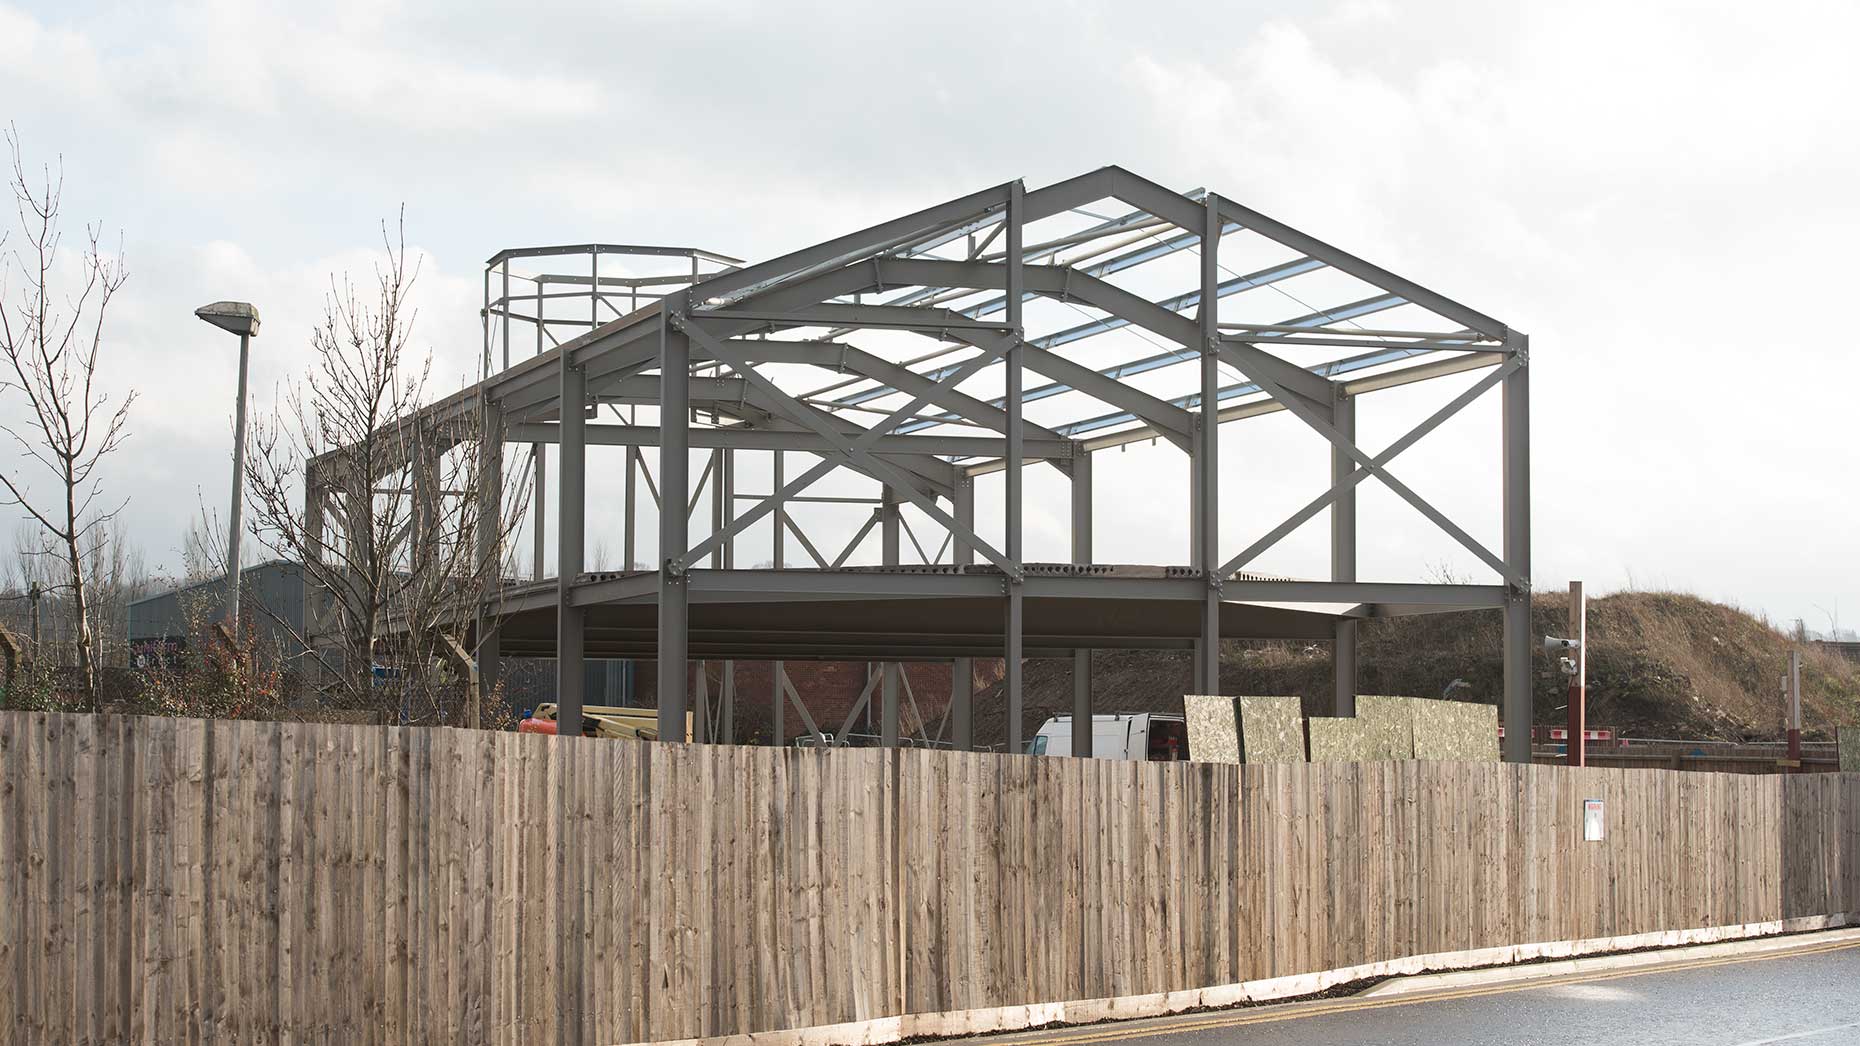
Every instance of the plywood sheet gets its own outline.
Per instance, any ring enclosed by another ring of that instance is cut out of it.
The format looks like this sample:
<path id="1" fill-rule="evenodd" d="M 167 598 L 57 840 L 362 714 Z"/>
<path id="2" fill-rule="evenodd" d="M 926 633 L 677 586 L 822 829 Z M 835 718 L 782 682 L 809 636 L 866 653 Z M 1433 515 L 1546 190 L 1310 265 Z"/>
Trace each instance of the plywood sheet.
<path id="1" fill-rule="evenodd" d="M 1414 755 L 1415 759 L 1496 762 L 1499 756 L 1497 707 L 1493 705 L 1472 702 L 1411 699 L 1410 704 L 1413 713 Z"/>
<path id="2" fill-rule="evenodd" d="M 1229 696 L 1185 695 L 1184 703 L 1190 759 L 1197 762 L 1240 763 L 1241 757 L 1235 701 Z"/>
<path id="3" fill-rule="evenodd" d="M 1312 717 L 1308 720 L 1309 760 L 1314 763 L 1327 762 L 1360 762 L 1365 760 L 1370 737 L 1366 720 L 1354 718 Z"/>
<path id="4" fill-rule="evenodd" d="M 1363 724 L 1363 759 L 1368 761 L 1405 760 L 1414 758 L 1413 713 L 1408 698 L 1364 695 L 1357 698 L 1357 720 Z"/>
<path id="5" fill-rule="evenodd" d="M 1236 699 L 1238 706 L 1243 761 L 1249 764 L 1301 763 L 1306 761 L 1303 719 L 1300 700 L 1295 696 L 1241 697 Z"/>

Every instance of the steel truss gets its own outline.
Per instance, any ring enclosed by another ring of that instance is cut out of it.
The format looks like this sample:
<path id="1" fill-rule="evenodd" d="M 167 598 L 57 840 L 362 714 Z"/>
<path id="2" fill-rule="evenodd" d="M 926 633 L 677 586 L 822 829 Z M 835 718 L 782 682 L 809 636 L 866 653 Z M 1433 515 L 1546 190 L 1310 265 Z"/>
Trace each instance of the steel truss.
<path id="1" fill-rule="evenodd" d="M 532 444 L 536 506 L 532 577 L 488 603 L 477 640 L 484 686 L 492 685 L 501 652 L 558 655 L 563 728 L 579 720 L 581 663 L 587 655 L 657 657 L 661 732 L 676 737 L 692 697 L 685 684 L 692 659 L 840 657 L 890 662 L 876 678 L 884 742 L 898 743 L 900 660 L 955 659 L 949 735 L 959 748 L 973 745 L 969 658 L 1004 656 L 1011 751 L 1021 745 L 1022 657 L 1073 656 L 1076 711 L 1090 714 L 1090 648 L 1152 645 L 1193 649 L 1198 690 L 1217 689 L 1218 640 L 1240 636 L 1326 637 L 1337 644 L 1336 711 L 1354 713 L 1356 621 L 1365 616 L 1493 607 L 1504 612 L 1506 758 L 1528 761 L 1530 568 L 1528 339 L 1499 321 L 1215 194 L 1173 192 L 1112 166 L 1036 190 L 1003 184 L 752 266 L 702 251 L 584 246 L 501 253 L 487 266 L 485 380 L 427 410 L 433 422 L 481 413 L 489 453 L 501 462 L 504 442 Z M 1092 455 L 1102 449 L 1162 440 L 1190 459 L 1191 539 L 1185 562 L 1153 568 L 1094 564 Z M 1218 424 L 1286 410 L 1330 446 L 1329 483 L 1279 526 L 1235 544 L 1219 528 L 1220 466 Z M 1396 476 L 1399 456 L 1493 389 L 1502 395 L 1502 543 L 1489 548 Z M 1492 585 L 1365 582 L 1356 577 L 1356 494 L 1373 478 L 1493 571 Z M 587 446 L 625 446 L 625 568 L 614 573 L 584 572 Z M 1485 372 L 1410 431 L 1376 451 L 1357 444 L 1358 398 L 1377 391 L 1472 371 Z M 1022 547 L 1027 464 L 1047 464 L 1070 478 L 1072 545 L 1066 564 L 1029 563 Z M 1239 573 L 1302 525 L 1328 510 L 1332 548 L 1329 580 L 1284 580 Z M 844 548 L 821 548 L 791 514 L 802 503 L 870 514 Z M 1281 292 L 1303 304 L 1319 291 L 1339 300 L 1272 323 L 1222 318 L 1221 303 L 1244 306 Z M 532 280 L 528 296 L 509 289 L 512 259 L 582 253 L 591 271 Z M 542 445 L 558 445 L 556 578 L 545 577 Z M 632 252 L 689 258 L 689 273 L 600 275 L 601 256 Z M 1001 538 L 990 540 L 975 523 L 975 482 L 1002 473 Z M 634 569 L 641 484 L 651 494 L 660 550 L 652 569 Z M 738 541 L 765 520 L 775 567 L 744 569 L 733 562 Z M 811 494 L 835 472 L 878 483 L 872 498 Z M 740 454 L 767 455 L 768 489 L 747 494 L 736 480 Z M 552 303 L 580 300 L 579 332 L 558 342 Z M 510 361 L 511 324 L 536 321 L 536 352 Z M 1193 286 L 1167 286 L 1170 260 L 1199 256 Z M 880 533 L 880 563 L 849 566 L 872 531 Z M 778 708 L 797 707 L 811 733 L 822 734 L 795 694 L 774 694 Z M 690 524 L 708 483 L 711 523 L 695 535 Z M 942 533 L 917 534 L 901 510 L 907 504 Z M 1242 272 L 1222 260 L 1264 256 L 1267 263 Z M 694 452 L 709 451 L 695 484 L 689 475 Z M 791 566 L 789 537 L 810 566 Z"/>

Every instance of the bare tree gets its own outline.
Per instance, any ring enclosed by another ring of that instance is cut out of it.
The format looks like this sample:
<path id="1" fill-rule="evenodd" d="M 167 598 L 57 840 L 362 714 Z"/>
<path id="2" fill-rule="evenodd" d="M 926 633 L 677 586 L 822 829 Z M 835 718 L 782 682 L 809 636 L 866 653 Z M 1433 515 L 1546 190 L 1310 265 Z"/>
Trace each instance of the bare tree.
<path id="1" fill-rule="evenodd" d="M 98 701 L 86 559 L 120 506 L 100 508 L 99 464 L 123 442 L 133 389 L 114 404 L 98 383 L 105 317 L 111 300 L 127 276 L 119 254 L 108 257 L 100 248 L 100 226 L 89 226 L 77 276 L 71 288 L 54 288 L 60 268 L 62 175 L 46 168 L 37 183 L 28 177 L 17 134 L 10 129 L 5 136 L 12 158 L 11 178 L 21 241 L 0 260 L 0 350 L 6 368 L 0 371 L 0 393 L 15 400 L 26 420 L 0 426 L 25 456 L 0 474 L 9 503 L 20 506 L 46 538 L 42 553 L 62 560 L 74 624 L 74 653 L 84 699 L 93 710 Z M 25 475 L 29 470 L 50 481 L 50 490 Z"/>
<path id="2" fill-rule="evenodd" d="M 86 556 L 86 583 L 90 593 L 90 611 L 96 663 L 101 667 L 125 667 L 131 663 L 128 618 L 130 604 L 154 593 L 157 586 L 141 550 L 130 541 L 119 520 L 114 520 L 108 527 L 95 529 Z"/>
<path id="3" fill-rule="evenodd" d="M 275 413 L 255 419 L 246 476 L 255 538 L 277 555 L 303 563 L 305 586 L 315 593 L 302 636 L 328 695 L 353 706 L 376 707 L 422 721 L 442 716 L 464 679 L 457 655 L 486 594 L 498 583 L 504 549 L 523 513 L 521 477 L 504 477 L 498 441 L 481 442 L 485 418 L 465 415 L 438 423 L 421 414 L 430 375 L 430 357 L 410 358 L 415 311 L 409 300 L 419 269 L 406 253 L 404 230 L 383 227 L 385 255 L 365 296 L 348 279 L 332 280 L 323 318 L 311 336 L 312 364 L 302 380 L 281 394 Z M 384 659 L 394 670 L 385 684 L 374 677 L 373 667 Z M 465 695 L 466 721 L 476 722 L 474 693 Z"/>

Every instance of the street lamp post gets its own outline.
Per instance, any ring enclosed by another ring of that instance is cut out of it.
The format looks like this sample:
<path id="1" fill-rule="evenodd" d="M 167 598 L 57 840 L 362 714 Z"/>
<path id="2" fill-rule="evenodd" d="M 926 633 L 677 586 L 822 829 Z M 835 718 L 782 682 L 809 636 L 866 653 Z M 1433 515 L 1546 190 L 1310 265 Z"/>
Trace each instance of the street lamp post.
<path id="1" fill-rule="evenodd" d="M 240 336 L 240 347 L 228 542 L 227 583 L 224 618 L 234 642 L 238 642 L 238 623 L 240 592 L 243 470 L 245 455 L 249 342 L 259 331 L 259 313 L 253 305 L 241 302 L 221 301 L 196 309 L 197 318 Z"/>

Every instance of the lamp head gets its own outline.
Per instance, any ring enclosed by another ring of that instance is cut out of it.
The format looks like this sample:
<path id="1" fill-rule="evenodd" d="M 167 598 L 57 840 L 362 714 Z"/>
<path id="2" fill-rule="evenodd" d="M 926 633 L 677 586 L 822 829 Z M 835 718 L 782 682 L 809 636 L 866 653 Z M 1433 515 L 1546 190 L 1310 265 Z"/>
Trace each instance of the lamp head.
<path id="1" fill-rule="evenodd" d="M 260 321 L 258 312 L 252 304 L 243 302 L 221 301 L 198 308 L 195 313 L 198 318 L 232 333 L 247 336 L 256 336 L 259 331 Z"/>

